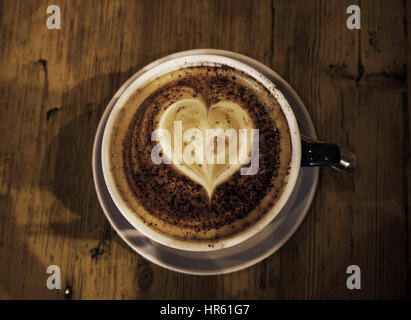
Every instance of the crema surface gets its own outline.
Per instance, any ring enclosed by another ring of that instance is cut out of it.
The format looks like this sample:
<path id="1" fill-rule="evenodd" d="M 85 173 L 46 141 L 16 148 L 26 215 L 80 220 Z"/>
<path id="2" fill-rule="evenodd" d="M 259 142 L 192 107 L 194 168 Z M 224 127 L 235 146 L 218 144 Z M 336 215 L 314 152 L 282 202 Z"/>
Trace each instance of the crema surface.
<path id="1" fill-rule="evenodd" d="M 119 192 L 124 201 L 134 213 L 148 225 L 160 232 L 175 238 L 196 241 L 225 238 L 250 227 L 270 210 L 283 190 L 291 158 L 291 140 L 286 119 L 277 100 L 260 82 L 238 70 L 225 66 L 200 66 L 186 68 L 168 73 L 146 84 L 131 96 L 117 118 L 110 141 L 110 166 Z M 252 129 L 258 129 L 258 171 L 252 175 L 241 175 L 241 169 L 251 165 L 243 163 L 250 157 L 254 141 L 251 133 Z M 231 136 L 225 136 L 225 148 L 217 148 L 215 136 L 207 137 L 207 129 L 220 130 L 238 134 L 233 149 L 229 149 Z M 153 163 L 152 152 L 156 145 L 162 157 L 171 163 Z M 153 141 L 153 132 L 164 129 L 170 132 L 170 137 L 164 137 Z M 211 155 L 204 146 L 203 153 L 194 152 L 193 146 L 198 146 L 202 141 L 205 146 L 213 146 Z M 247 135 L 240 139 L 239 129 L 246 129 Z M 237 156 L 230 164 L 229 158 L 230 150 Z M 215 159 L 214 163 L 200 162 L 208 157 Z M 216 163 L 220 154 L 225 163 Z M 183 160 L 191 157 L 191 164 Z M 187 131 L 193 134 L 184 136 Z"/>

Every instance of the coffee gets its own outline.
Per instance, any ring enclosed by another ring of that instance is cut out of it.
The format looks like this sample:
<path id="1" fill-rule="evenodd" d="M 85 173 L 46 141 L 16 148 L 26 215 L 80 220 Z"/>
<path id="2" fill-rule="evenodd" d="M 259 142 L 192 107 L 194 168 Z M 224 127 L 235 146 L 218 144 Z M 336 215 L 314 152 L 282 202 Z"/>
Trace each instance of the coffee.
<path id="1" fill-rule="evenodd" d="M 257 80 L 241 71 L 225 65 L 189 67 L 170 72 L 151 81 L 140 88 L 128 99 L 117 118 L 110 139 L 110 168 L 120 195 L 129 208 L 149 226 L 171 237 L 184 240 L 215 240 L 229 237 L 252 226 L 273 206 L 283 190 L 291 159 L 291 139 L 286 119 L 277 100 L 269 90 Z M 223 139 L 225 147 L 219 148 L 217 143 L 220 136 L 208 135 L 210 129 L 227 133 Z M 169 136 L 155 136 L 154 132 L 170 132 Z M 257 151 L 257 162 L 253 163 L 252 151 Z M 235 159 L 230 162 L 231 154 Z M 190 143 L 191 139 L 199 143 Z M 157 151 L 157 158 L 152 156 Z M 258 136 L 251 133 L 258 132 Z"/>

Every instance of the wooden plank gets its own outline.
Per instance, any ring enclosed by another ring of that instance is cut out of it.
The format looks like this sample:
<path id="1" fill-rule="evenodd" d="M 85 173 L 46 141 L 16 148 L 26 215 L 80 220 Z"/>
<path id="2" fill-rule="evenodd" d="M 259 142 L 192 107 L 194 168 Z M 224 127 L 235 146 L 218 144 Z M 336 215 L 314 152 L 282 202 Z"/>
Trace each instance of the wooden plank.
<path id="1" fill-rule="evenodd" d="M 346 29 L 344 13 L 350 2 L 341 1 L 337 3 L 329 2 L 311 2 L 303 8 L 298 8 L 289 2 L 278 15 L 289 15 L 288 24 L 279 19 L 275 35 L 283 45 L 280 53 L 274 54 L 273 67 L 295 87 L 310 111 L 319 135 L 322 139 L 340 144 L 356 152 L 359 159 L 359 168 L 354 174 L 345 176 L 327 169 L 322 170 L 318 189 L 312 209 L 302 227 L 279 253 L 286 258 L 290 279 L 299 278 L 286 287 L 284 295 L 291 298 L 358 298 L 362 297 L 373 298 L 404 297 L 406 286 L 398 284 L 407 283 L 406 268 L 406 214 L 402 206 L 404 202 L 404 186 L 400 183 L 404 166 L 404 125 L 402 119 L 402 110 L 408 106 L 404 102 L 404 34 L 403 21 L 405 13 L 401 2 L 393 2 L 389 7 L 380 2 L 361 2 L 362 14 L 362 30 L 350 30 Z M 362 290 L 358 292 L 347 290 L 345 270 L 350 264 L 357 264 L 362 268 L 364 284 Z M 284 35 L 288 30 L 298 38 L 288 45 L 284 45 Z M 374 49 L 376 43 L 380 45 Z"/>

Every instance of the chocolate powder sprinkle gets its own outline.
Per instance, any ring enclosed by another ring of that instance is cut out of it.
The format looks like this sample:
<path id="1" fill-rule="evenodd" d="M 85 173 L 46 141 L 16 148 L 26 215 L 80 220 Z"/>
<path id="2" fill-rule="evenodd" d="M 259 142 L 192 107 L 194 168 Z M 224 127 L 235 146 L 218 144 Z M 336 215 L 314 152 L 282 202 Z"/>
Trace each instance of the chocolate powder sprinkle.
<path id="1" fill-rule="evenodd" d="M 211 67 L 207 67 L 207 73 L 197 77 L 193 72 L 163 86 L 148 96 L 140 106 L 128 128 L 127 135 L 123 142 L 123 151 L 124 173 L 128 184 L 134 195 L 147 211 L 162 220 L 177 226 L 181 226 L 200 232 L 220 228 L 246 216 L 249 212 L 256 208 L 272 186 L 272 181 L 277 175 L 279 164 L 279 132 L 267 114 L 266 108 L 260 99 L 255 89 L 246 86 L 237 79 L 242 75 L 228 76 L 227 71 L 239 73 L 227 67 L 217 72 Z M 210 199 L 205 189 L 200 185 L 180 173 L 171 165 L 162 164 L 156 166 L 151 160 L 151 150 L 158 142 L 151 142 L 151 134 L 159 123 L 155 119 L 156 114 L 180 98 L 183 90 L 192 90 L 195 96 L 200 96 L 209 106 L 223 99 L 239 103 L 248 113 L 255 125 L 259 130 L 259 170 L 256 175 L 242 176 L 239 170 L 230 179 L 216 187 Z"/>

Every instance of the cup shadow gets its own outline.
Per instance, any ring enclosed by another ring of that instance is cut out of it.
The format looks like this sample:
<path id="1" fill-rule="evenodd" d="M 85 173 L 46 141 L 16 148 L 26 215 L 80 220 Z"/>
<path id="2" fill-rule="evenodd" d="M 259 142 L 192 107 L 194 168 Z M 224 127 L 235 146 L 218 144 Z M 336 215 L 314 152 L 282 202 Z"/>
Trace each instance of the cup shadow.
<path id="1" fill-rule="evenodd" d="M 47 119 L 51 133 L 54 130 L 58 132 L 49 144 L 42 165 L 40 187 L 45 189 L 54 195 L 69 211 L 64 210 L 57 214 L 56 218 L 49 222 L 51 230 L 57 234 L 67 237 L 110 241 L 111 235 L 115 234 L 100 207 L 95 191 L 92 173 L 92 153 L 95 134 L 101 117 L 110 100 L 123 83 L 135 73 L 141 66 L 135 66 L 124 72 L 98 75 L 81 82 L 72 89 L 63 94 L 62 105 L 47 111 Z"/>

